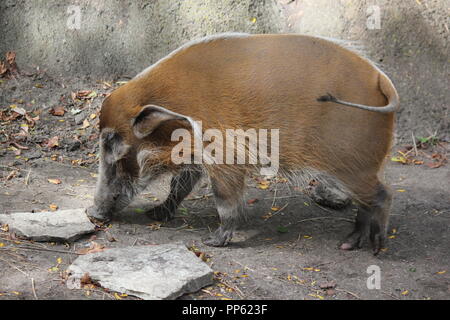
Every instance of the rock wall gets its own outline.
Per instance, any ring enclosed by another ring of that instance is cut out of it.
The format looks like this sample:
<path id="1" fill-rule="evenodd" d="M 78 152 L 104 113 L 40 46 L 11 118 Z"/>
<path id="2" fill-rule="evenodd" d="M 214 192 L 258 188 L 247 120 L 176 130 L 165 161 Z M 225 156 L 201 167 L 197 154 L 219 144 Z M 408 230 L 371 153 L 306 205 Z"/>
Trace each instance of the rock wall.
<path id="1" fill-rule="evenodd" d="M 9 50 L 16 50 L 18 65 L 38 65 L 52 72 L 77 75 L 91 75 L 97 77 L 106 77 L 135 74 L 190 39 L 220 32 L 241 31 L 256 33 L 275 33 L 280 31 L 282 24 L 282 16 L 276 3 L 272 1 L 242 0 L 161 0 L 157 1 L 91 0 L 66 1 L 54 0 L 1 0 L 0 5 L 0 30 L 1 28 L 0 55 Z"/>
<path id="2" fill-rule="evenodd" d="M 220 32 L 278 33 L 287 32 L 303 33 L 355 40 L 361 43 L 366 49 L 368 57 L 380 65 L 393 80 L 401 97 L 401 109 L 398 113 L 398 137 L 408 139 L 413 132 L 417 137 L 435 134 L 450 141 L 449 100 L 449 6 L 446 0 L 249 0 L 138 0 L 134 1 L 116 0 L 1 0 L 0 5 L 0 56 L 11 50 L 17 52 L 18 67 L 39 67 L 51 73 L 65 77 L 111 78 L 121 76 L 132 76 L 188 40 Z"/>

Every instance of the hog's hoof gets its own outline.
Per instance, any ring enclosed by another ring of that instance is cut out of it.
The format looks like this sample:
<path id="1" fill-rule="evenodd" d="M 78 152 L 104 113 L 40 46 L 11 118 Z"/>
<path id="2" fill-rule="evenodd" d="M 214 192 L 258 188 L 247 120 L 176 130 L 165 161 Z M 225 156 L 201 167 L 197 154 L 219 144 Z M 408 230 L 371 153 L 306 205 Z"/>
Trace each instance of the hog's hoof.
<path id="1" fill-rule="evenodd" d="M 340 244 L 340 249 L 345 250 L 351 250 L 363 248 L 362 247 L 367 237 L 366 234 L 360 231 L 355 231 L 346 237 L 346 239 Z"/>
<path id="2" fill-rule="evenodd" d="M 111 221 L 111 217 L 112 216 L 99 213 L 98 210 L 95 209 L 95 207 L 90 207 L 86 209 L 86 214 L 89 219 L 95 224 L 97 225 L 101 225 Z"/>
<path id="3" fill-rule="evenodd" d="M 373 221 L 372 221 L 370 229 L 370 241 L 372 246 L 373 254 L 376 255 L 385 247 L 386 236 L 385 232 L 382 231 L 382 229 L 379 224 Z"/>
<path id="4" fill-rule="evenodd" d="M 158 206 L 151 209 L 147 212 L 147 215 L 153 219 L 163 222 L 167 222 L 173 219 L 175 214 L 175 209 L 170 206 L 164 205 L 166 204 L 162 204 Z"/>
<path id="5" fill-rule="evenodd" d="M 233 232 L 228 230 L 223 230 L 221 227 L 207 236 L 203 238 L 202 237 L 202 241 L 205 245 L 215 247 L 224 247 L 228 245 L 232 238 L 232 236 Z"/>
<path id="6" fill-rule="evenodd" d="M 348 250 L 361 249 L 365 241 L 369 238 L 372 248 L 374 256 L 378 254 L 384 246 L 385 242 L 385 237 L 376 223 L 372 222 L 370 229 L 370 232 L 364 232 L 356 230 L 349 235 L 340 245 L 340 249 L 344 250 Z"/>

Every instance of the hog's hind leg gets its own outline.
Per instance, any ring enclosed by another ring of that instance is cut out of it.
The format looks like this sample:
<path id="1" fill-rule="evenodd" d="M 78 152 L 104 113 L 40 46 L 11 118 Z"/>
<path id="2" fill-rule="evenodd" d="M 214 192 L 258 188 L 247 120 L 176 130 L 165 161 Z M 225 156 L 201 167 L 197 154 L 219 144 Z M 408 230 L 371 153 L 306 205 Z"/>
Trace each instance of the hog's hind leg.
<path id="1" fill-rule="evenodd" d="M 384 247 L 385 243 L 388 221 L 392 199 L 392 196 L 390 192 L 383 184 L 379 183 L 375 194 L 370 204 L 360 204 L 357 215 L 354 230 L 344 241 L 339 248 L 346 250 L 359 249 L 367 238 L 370 240 L 375 256 Z"/>

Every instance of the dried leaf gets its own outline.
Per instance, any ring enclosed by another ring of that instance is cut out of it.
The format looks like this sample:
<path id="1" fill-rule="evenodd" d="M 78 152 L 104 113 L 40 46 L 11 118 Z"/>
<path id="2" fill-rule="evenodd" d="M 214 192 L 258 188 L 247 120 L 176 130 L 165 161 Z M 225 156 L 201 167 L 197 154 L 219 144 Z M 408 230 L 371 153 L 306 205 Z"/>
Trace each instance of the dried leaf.
<path id="1" fill-rule="evenodd" d="M 80 283 L 82 286 L 86 285 L 93 284 L 92 280 L 89 274 L 89 273 L 86 272 L 81 278 L 80 281 Z"/>
<path id="2" fill-rule="evenodd" d="M 441 154 L 437 153 L 436 153 L 432 155 L 432 159 L 435 161 L 432 163 L 427 163 L 427 166 L 430 168 L 438 168 L 445 164 L 447 162 L 447 158 Z"/>
<path id="3" fill-rule="evenodd" d="M 25 115 L 26 120 L 31 127 L 32 127 L 36 124 L 34 123 L 39 120 L 39 116 L 33 117 L 31 117 L 28 113 L 26 114 Z"/>
<path id="4" fill-rule="evenodd" d="M 268 189 L 269 188 L 269 184 L 260 184 L 262 183 L 258 184 L 258 188 L 264 190 Z"/>
<path id="5" fill-rule="evenodd" d="M 1 61 L 0 62 L 0 76 L 6 75 L 6 74 L 8 70 L 8 69 L 5 63 Z"/>
<path id="6" fill-rule="evenodd" d="M 147 226 L 153 231 L 159 230 L 161 226 L 161 223 L 152 223 Z"/>
<path id="7" fill-rule="evenodd" d="M 12 179 L 16 176 L 18 172 L 17 170 L 14 170 L 10 172 L 6 178 L 6 181 L 8 181 Z"/>
<path id="8" fill-rule="evenodd" d="M 90 124 L 88 120 L 86 118 L 83 122 L 83 124 L 81 128 L 84 129 L 90 126 Z"/>
<path id="9" fill-rule="evenodd" d="M 97 95 L 96 91 L 94 91 L 90 92 L 87 96 L 87 98 L 93 98 L 97 97 Z"/>
<path id="10" fill-rule="evenodd" d="M 14 51 L 10 51 L 6 53 L 6 59 L 7 63 L 11 65 L 15 64 L 16 53 Z"/>
<path id="11" fill-rule="evenodd" d="M 6 52 L 5 56 L 6 58 L 6 62 L 0 64 L 0 75 L 5 75 L 18 72 L 17 65 L 15 61 L 16 55 L 16 53 L 12 51 L 8 51 L 10 52 Z"/>
<path id="12" fill-rule="evenodd" d="M 59 138 L 60 137 L 56 136 L 54 137 L 53 137 L 48 140 L 44 143 L 44 147 L 51 148 L 55 148 L 53 147 L 59 146 Z"/>
<path id="13" fill-rule="evenodd" d="M 97 93 L 95 91 L 89 90 L 81 90 L 75 93 L 73 93 L 71 94 L 72 100 L 78 99 L 82 100 L 86 100 L 91 99 L 97 97 Z"/>
<path id="14" fill-rule="evenodd" d="M 49 183 L 55 184 L 57 185 L 62 183 L 63 182 L 59 179 L 47 179 Z"/>
<path id="15" fill-rule="evenodd" d="M 22 123 L 21 125 L 20 123 L 20 129 L 19 136 L 28 136 L 29 127 L 28 124 L 26 124 Z"/>
<path id="16" fill-rule="evenodd" d="M 106 239 L 110 242 L 115 242 L 117 241 L 115 237 L 111 235 L 108 231 L 105 231 Z"/>
<path id="17" fill-rule="evenodd" d="M 326 281 L 328 282 L 324 282 L 320 284 L 319 283 L 319 287 L 322 289 L 331 289 L 336 287 L 336 282 L 334 281 Z"/>
<path id="18" fill-rule="evenodd" d="M 261 218 L 265 220 L 266 220 L 272 217 L 273 216 L 271 212 L 267 213 L 267 214 L 262 216 Z"/>
<path id="19" fill-rule="evenodd" d="M 392 157 L 391 160 L 391 161 L 395 162 L 399 162 L 403 164 L 406 164 L 407 163 L 407 159 L 402 156 L 394 156 L 396 157 Z"/>
<path id="20" fill-rule="evenodd" d="M 93 241 L 92 241 L 89 248 L 86 248 L 78 250 L 77 253 L 83 255 L 97 252 L 101 252 L 104 251 L 105 247 L 105 246 Z"/>
<path id="21" fill-rule="evenodd" d="M 50 109 L 49 113 L 55 116 L 64 116 L 64 115 L 66 111 L 64 107 L 62 106 L 56 106 L 51 109 Z"/>
<path id="22" fill-rule="evenodd" d="M 11 110 L 14 112 L 19 114 L 23 116 L 26 114 L 26 110 L 23 108 L 16 106 L 18 105 L 12 104 L 14 105 L 10 105 Z"/>

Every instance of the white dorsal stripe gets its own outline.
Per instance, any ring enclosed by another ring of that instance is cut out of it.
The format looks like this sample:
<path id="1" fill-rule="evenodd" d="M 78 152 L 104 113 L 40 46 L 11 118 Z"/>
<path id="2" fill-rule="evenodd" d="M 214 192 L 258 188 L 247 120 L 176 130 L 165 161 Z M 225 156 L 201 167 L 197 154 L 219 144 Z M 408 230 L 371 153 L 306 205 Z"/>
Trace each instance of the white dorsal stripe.
<path id="1" fill-rule="evenodd" d="M 224 33 L 216 34 L 197 39 L 192 40 L 186 43 L 173 51 L 166 56 L 162 58 L 155 63 L 148 67 L 137 75 L 136 75 L 134 79 L 140 78 L 145 75 L 149 72 L 160 63 L 168 59 L 179 52 L 188 48 L 196 44 L 205 43 L 221 39 L 236 38 L 241 38 L 251 36 L 247 33 L 236 33 L 230 32 L 228 33 Z"/>

